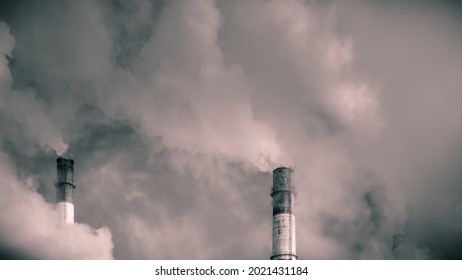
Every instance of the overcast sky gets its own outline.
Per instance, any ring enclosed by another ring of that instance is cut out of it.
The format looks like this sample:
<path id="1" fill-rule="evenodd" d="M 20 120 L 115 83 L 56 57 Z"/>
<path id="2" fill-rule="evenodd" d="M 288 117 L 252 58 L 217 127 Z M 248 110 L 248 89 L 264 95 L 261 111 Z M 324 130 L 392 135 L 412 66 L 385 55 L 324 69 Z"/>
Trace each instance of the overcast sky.
<path id="1" fill-rule="evenodd" d="M 0 2 L 0 258 L 75 259 L 269 259 L 271 251 L 272 223 L 271 199 L 272 169 L 281 166 L 293 166 L 296 189 L 297 253 L 300 259 L 391 259 L 392 235 L 402 230 L 406 235 L 406 258 L 462 259 L 462 7 L 450 1 L 352 1 L 252 0 L 248 1 L 202 0 L 174 1 L 120 0 L 80 1 L 11 1 Z M 75 160 L 75 215 L 77 224 L 71 227 L 60 226 L 55 209 L 56 154 L 65 152 Z"/>

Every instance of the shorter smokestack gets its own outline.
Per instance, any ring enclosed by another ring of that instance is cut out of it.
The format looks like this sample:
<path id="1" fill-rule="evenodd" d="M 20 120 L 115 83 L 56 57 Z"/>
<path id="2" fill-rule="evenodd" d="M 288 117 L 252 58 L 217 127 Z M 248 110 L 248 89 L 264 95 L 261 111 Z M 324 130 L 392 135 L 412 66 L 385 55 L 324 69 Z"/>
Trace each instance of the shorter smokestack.
<path id="1" fill-rule="evenodd" d="M 57 181 L 56 185 L 57 193 L 57 208 L 59 212 L 60 219 L 63 223 L 70 224 L 74 224 L 74 190 L 76 187 L 74 183 L 74 161 L 71 159 L 59 157 L 57 160 Z"/>

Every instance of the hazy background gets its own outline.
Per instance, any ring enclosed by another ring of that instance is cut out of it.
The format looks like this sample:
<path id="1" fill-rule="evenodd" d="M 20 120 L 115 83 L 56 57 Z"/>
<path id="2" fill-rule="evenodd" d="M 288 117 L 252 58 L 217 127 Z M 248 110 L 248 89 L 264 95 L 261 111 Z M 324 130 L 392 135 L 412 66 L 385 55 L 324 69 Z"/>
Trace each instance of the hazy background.
<path id="1" fill-rule="evenodd" d="M 390 259 L 392 235 L 403 229 L 407 236 L 406 258 L 462 259 L 462 46 L 462 7 L 451 1 L 349 1 L 253 1 L 167 1 L 121 0 L 81 1 L 25 1 L 1 1 L 0 12 L 0 258 L 68 258 L 165 259 L 268 259 L 271 251 L 272 222 L 271 199 L 272 169 L 282 165 L 294 167 L 296 188 L 297 253 L 300 259 Z M 55 202 L 56 154 L 66 151 L 76 162 L 75 227 L 62 227 L 52 206 Z"/>

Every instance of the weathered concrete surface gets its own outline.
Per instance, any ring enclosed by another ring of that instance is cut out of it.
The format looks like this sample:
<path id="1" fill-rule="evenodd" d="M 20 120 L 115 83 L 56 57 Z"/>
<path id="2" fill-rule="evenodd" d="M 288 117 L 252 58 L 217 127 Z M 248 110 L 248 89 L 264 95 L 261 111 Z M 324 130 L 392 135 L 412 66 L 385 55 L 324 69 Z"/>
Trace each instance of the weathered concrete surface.
<path id="1" fill-rule="evenodd" d="M 281 167 L 273 170 L 273 185 L 271 194 L 272 198 L 273 214 L 273 244 L 272 248 L 271 259 L 276 260 L 294 260 L 298 257 L 296 255 L 295 217 L 294 213 L 295 189 L 292 176 L 293 172 L 291 168 Z"/>
<path id="2" fill-rule="evenodd" d="M 74 191 L 75 187 L 74 180 L 74 162 L 72 159 L 68 159 L 59 157 L 57 160 L 57 181 L 56 185 L 57 193 L 57 208 L 59 212 L 60 219 L 63 223 L 72 224 L 74 223 Z"/>

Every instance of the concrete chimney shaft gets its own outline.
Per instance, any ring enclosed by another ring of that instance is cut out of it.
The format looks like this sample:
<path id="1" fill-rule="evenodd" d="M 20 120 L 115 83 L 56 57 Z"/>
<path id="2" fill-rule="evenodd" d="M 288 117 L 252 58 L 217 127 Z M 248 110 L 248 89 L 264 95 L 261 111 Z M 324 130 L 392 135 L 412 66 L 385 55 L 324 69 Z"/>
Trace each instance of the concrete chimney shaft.
<path id="1" fill-rule="evenodd" d="M 70 224 L 74 224 L 74 190 L 76 187 L 74 183 L 74 160 L 60 157 L 57 160 L 57 181 L 56 185 L 57 193 L 57 208 L 59 212 L 60 219 L 63 223 Z"/>
<path id="2" fill-rule="evenodd" d="M 273 172 L 273 186 L 271 191 L 273 212 L 273 240 L 271 258 L 273 260 L 297 260 L 296 251 L 295 218 L 294 212 L 295 192 L 295 188 L 292 177 L 293 173 L 293 169 L 285 167 L 278 167 Z"/>

